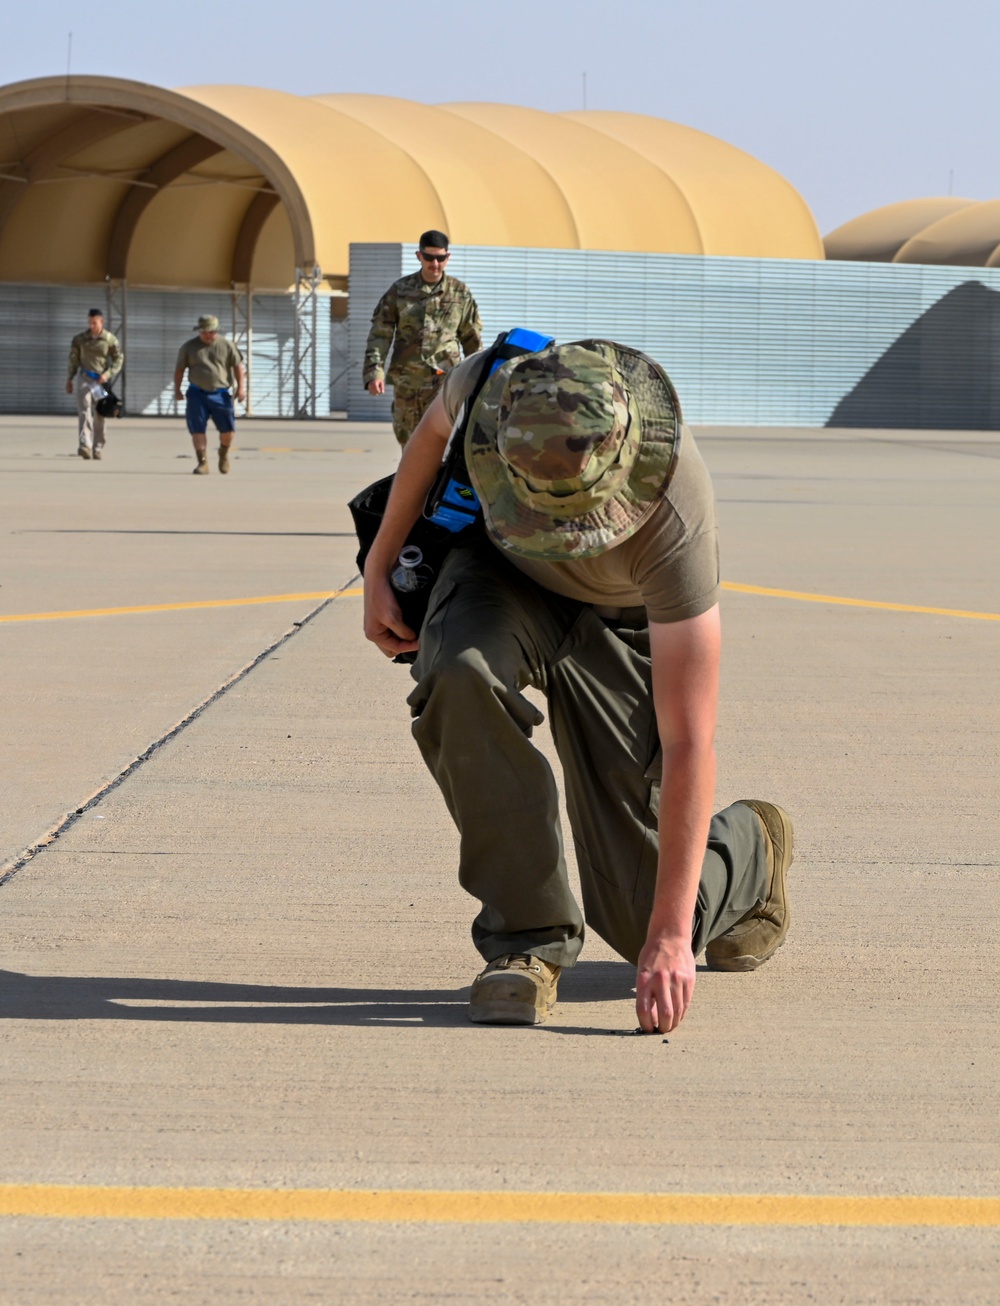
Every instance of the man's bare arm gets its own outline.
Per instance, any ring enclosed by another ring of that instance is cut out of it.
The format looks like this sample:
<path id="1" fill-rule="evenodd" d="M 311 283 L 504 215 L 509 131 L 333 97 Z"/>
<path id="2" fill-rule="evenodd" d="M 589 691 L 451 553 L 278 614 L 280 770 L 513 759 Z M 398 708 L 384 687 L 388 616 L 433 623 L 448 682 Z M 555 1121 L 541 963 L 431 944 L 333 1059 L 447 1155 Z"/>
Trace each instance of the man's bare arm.
<path id="1" fill-rule="evenodd" d="M 659 822 L 660 836 L 656 892 L 646 940 L 638 961 L 636 1010 L 641 1026 L 648 1031 L 668 1032 L 679 1024 L 691 1001 L 695 980 L 695 964 L 692 949 L 692 924 L 712 808 L 715 780 L 714 738 L 717 709 L 721 629 L 717 605 L 700 616 L 674 624 L 650 623 L 654 701 L 663 756 L 663 771 Z"/>
<path id="2" fill-rule="evenodd" d="M 184 398 L 181 387 L 186 368 L 177 368 L 174 373 L 174 391 L 175 399 L 180 400 Z"/>
<path id="3" fill-rule="evenodd" d="M 234 365 L 234 374 L 236 382 L 236 400 L 239 402 L 245 402 L 246 396 L 246 385 L 245 381 L 246 375 L 245 368 L 243 363 L 238 363 Z"/>
<path id="4" fill-rule="evenodd" d="M 395 477 L 381 526 L 366 560 L 364 572 L 364 629 L 366 637 L 390 657 L 417 649 L 418 643 L 415 634 L 404 622 L 388 579 L 411 528 L 423 509 L 427 494 L 438 472 L 452 426 L 438 393 L 406 443 Z"/>

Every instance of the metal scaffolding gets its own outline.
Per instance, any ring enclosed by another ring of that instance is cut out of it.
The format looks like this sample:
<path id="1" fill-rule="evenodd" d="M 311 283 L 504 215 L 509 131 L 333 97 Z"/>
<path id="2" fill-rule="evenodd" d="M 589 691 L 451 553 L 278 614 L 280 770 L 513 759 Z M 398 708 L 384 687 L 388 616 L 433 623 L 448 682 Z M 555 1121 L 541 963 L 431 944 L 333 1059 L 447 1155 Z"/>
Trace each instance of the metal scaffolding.
<path id="1" fill-rule="evenodd" d="M 253 394 L 252 384 L 253 374 L 253 298 L 250 284 L 245 282 L 232 282 L 232 338 L 243 356 L 246 380 L 246 394 L 245 411 L 247 416 L 252 416 L 253 410 L 252 406 Z"/>
<path id="2" fill-rule="evenodd" d="M 317 417 L 317 383 L 319 300 L 318 289 L 321 279 L 321 270 L 315 265 L 309 269 L 296 269 L 294 304 L 294 323 L 293 398 L 294 416 L 299 419 Z"/>
<path id="3" fill-rule="evenodd" d="M 123 278 L 109 278 L 107 280 L 107 306 L 106 321 L 108 330 L 118 338 L 123 352 L 126 353 L 126 365 L 117 379 L 117 387 L 124 411 L 126 407 L 127 361 L 127 281 Z"/>

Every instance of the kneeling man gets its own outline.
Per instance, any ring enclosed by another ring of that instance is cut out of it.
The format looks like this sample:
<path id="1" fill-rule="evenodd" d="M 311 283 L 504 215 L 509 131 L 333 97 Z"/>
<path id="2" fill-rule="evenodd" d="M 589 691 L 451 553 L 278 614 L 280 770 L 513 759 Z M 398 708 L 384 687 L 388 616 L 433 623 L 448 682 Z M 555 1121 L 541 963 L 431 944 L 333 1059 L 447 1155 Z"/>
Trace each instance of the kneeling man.
<path id="1" fill-rule="evenodd" d="M 637 1015 L 644 1030 L 669 1032 L 682 1020 L 692 998 L 699 952 L 714 970 L 753 970 L 777 950 L 789 929 L 785 877 L 792 858 L 792 824 L 783 809 L 763 800 L 740 800 L 713 816 L 714 748 L 720 645 L 717 530 L 711 482 L 667 375 L 645 354 L 612 342 L 588 339 L 508 360 L 491 373 L 476 396 L 464 439 L 468 469 L 482 507 L 483 531 L 450 552 L 435 584 L 419 638 L 404 624 L 388 578 L 437 472 L 453 425 L 491 360 L 476 354 L 452 370 L 403 452 L 382 526 L 365 566 L 365 634 L 388 656 L 417 649 L 410 702 L 415 738 L 460 832 L 460 882 L 481 904 L 472 937 L 487 966 L 473 983 L 469 1014 L 478 1023 L 536 1024 L 550 1014 L 561 968 L 575 964 L 583 943 L 585 921 L 637 969 Z M 582 913 L 568 885 L 554 777 L 529 737 L 543 716 L 522 692 L 529 685 L 546 694 L 584 895 Z"/>

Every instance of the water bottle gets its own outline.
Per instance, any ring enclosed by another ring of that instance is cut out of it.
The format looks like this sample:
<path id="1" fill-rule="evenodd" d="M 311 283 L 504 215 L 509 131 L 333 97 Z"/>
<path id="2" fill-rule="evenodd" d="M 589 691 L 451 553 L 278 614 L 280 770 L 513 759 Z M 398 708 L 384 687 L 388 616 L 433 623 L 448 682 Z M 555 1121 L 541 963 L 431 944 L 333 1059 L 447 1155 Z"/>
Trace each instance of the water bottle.
<path id="1" fill-rule="evenodd" d="M 390 575 L 390 584 L 398 594 L 408 594 L 429 587 L 433 580 L 433 573 L 430 567 L 423 563 L 423 554 L 419 547 L 407 544 L 400 552 L 397 565 Z"/>

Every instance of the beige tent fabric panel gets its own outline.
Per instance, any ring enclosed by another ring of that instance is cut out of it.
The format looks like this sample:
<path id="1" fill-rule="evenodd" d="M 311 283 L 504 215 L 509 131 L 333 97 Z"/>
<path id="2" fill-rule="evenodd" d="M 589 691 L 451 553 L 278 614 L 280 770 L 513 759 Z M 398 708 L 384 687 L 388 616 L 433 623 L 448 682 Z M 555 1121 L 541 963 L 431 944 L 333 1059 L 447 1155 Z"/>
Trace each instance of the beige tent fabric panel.
<path id="1" fill-rule="evenodd" d="M 443 105 L 448 111 L 498 133 L 522 150 L 532 155 L 559 186 L 573 215 L 577 237 L 575 246 L 588 249 L 700 252 L 700 240 L 689 209 L 674 183 L 647 159 L 604 134 L 564 116 L 521 107 L 479 103 Z M 665 238 L 664 232 L 676 231 L 675 239 Z"/>
<path id="2" fill-rule="evenodd" d="M 45 282 L 80 284 L 104 281 L 105 275 L 108 235 L 112 221 L 127 190 L 125 185 L 100 179 L 79 179 L 23 188 L 25 193 L 9 217 L 0 242 L 0 281 Z"/>
<path id="3" fill-rule="evenodd" d="M 813 215 L 801 195 L 777 172 L 745 152 L 706 133 L 672 122 L 624 112 L 594 110 L 569 112 L 563 116 L 591 126 L 645 156 L 669 176 L 684 197 L 700 233 L 701 252 L 710 255 L 823 259 L 822 242 Z"/>
<path id="4" fill-rule="evenodd" d="M 9 167 L 12 162 L 31 154 L 41 145 L 77 119 L 80 112 L 79 106 L 65 102 L 20 112 L 0 118 L 0 160 Z"/>
<path id="5" fill-rule="evenodd" d="M 926 263 L 967 266 L 984 266 L 1000 242 L 1000 200 L 993 200 L 969 205 L 924 227 L 901 247 L 893 261 L 899 263 Z"/>
<path id="6" fill-rule="evenodd" d="M 190 188 L 174 185 L 161 190 L 141 215 L 132 239 L 127 266 L 129 283 L 154 287 L 181 286 L 230 289 L 232 258 L 236 239 L 249 198 L 245 192 L 223 185 Z"/>
<path id="7" fill-rule="evenodd" d="M 434 186 L 442 207 L 444 229 L 454 241 L 467 244 L 527 245 L 573 247 L 575 232 L 566 200 L 555 183 L 534 158 L 499 135 L 442 109 L 391 97 L 356 94 L 314 96 L 317 101 L 357 118 L 395 142 L 413 158 Z M 410 242 L 431 224 L 425 222 L 399 238 Z"/>
<path id="8" fill-rule="evenodd" d="M 187 174 L 178 184 L 182 186 L 194 186 L 202 184 L 206 181 L 219 181 L 248 190 L 269 189 L 269 185 L 263 175 L 246 160 L 226 149 L 187 170 Z"/>
<path id="9" fill-rule="evenodd" d="M 824 239 L 826 254 L 829 259 L 881 262 L 891 262 L 906 243 L 929 225 L 974 203 L 968 199 L 957 197 L 928 197 L 883 206 L 858 216 L 830 232 Z"/>
<path id="10" fill-rule="evenodd" d="M 422 170 L 400 147 L 356 119 L 313 100 L 276 91 L 238 86 L 185 88 L 184 94 L 231 118 L 278 153 L 298 183 L 310 217 L 315 240 L 314 258 L 325 274 L 347 274 L 350 242 L 362 240 L 378 242 L 410 239 L 414 223 L 437 225 L 445 219 L 435 192 Z"/>
<path id="11" fill-rule="evenodd" d="M 121 124 L 119 130 L 95 143 L 76 150 L 63 161 L 65 166 L 102 172 L 122 171 L 138 175 L 192 134 L 184 127 L 161 119 L 130 125 L 124 120 L 111 118 L 110 123 L 117 121 Z"/>
<path id="12" fill-rule="evenodd" d="M 36 184 L 51 185 L 88 172 L 108 176 L 113 185 L 117 173 L 123 178 L 134 178 L 144 167 L 142 150 L 136 153 L 134 140 L 130 149 L 122 150 L 122 138 L 137 132 L 155 132 L 154 149 L 169 150 L 172 141 L 183 136 L 184 130 L 161 123 L 144 122 L 138 114 L 109 113 L 98 108 L 75 106 L 68 116 L 64 111 L 55 116 L 40 113 L 53 130 L 41 137 L 35 129 L 26 133 L 35 141 L 30 148 L 22 142 L 20 154 L 7 163 L 8 179 L 0 181 L 0 241 L 10 216 Z M 22 140 L 22 129 L 35 125 L 35 111 L 10 115 L 4 120 L 18 140 Z M 20 176 L 27 179 L 29 186 L 15 179 Z M 80 219 L 85 222 L 90 215 L 83 214 Z M 16 118 L 21 128 L 12 126 Z"/>
<path id="13" fill-rule="evenodd" d="M 281 153 L 230 114 L 213 108 L 207 95 L 204 103 L 192 96 L 125 79 L 85 76 L 46 78 L 0 87 L 0 118 L 17 113 L 18 135 L 27 123 L 46 120 L 58 130 L 72 130 L 74 115 L 79 118 L 96 113 L 122 119 L 128 128 L 144 117 L 161 119 L 234 151 L 269 182 L 288 208 L 295 237 L 297 262 L 310 266 L 315 257 L 315 242 L 310 211 L 297 179 Z M 78 239 L 83 248 L 107 245 L 114 219 L 90 209 L 77 211 Z M 152 150 L 149 157 L 134 159 L 137 167 L 147 168 L 157 160 Z M 0 261 L 10 262 L 9 242 L 3 234 Z M 220 265 L 214 274 L 221 281 L 227 273 Z M 100 220 L 104 229 L 99 232 L 88 229 Z M 293 103 L 306 103 L 290 96 L 280 97 Z M 261 99 L 277 93 L 259 92 Z M 48 279 L 56 278 L 55 264 Z M 87 278 L 94 270 L 88 267 Z"/>
<path id="14" fill-rule="evenodd" d="M 295 269 L 293 236 L 286 211 L 279 205 L 267 218 L 256 243 L 252 268 L 251 282 L 255 288 L 273 290 L 288 290 L 294 282 Z"/>

